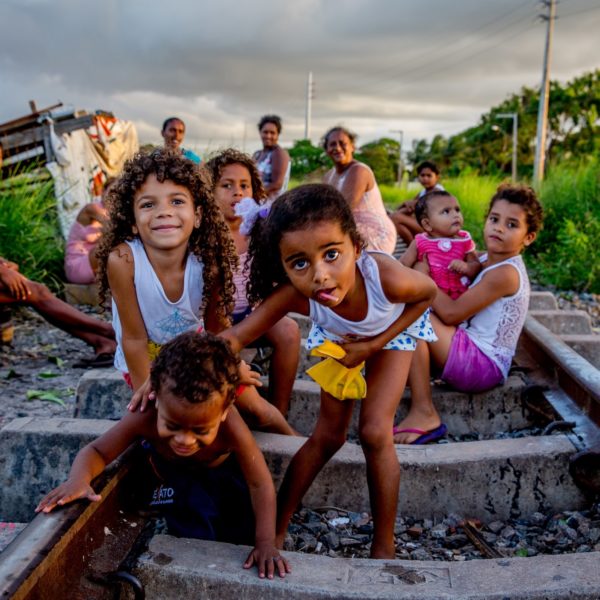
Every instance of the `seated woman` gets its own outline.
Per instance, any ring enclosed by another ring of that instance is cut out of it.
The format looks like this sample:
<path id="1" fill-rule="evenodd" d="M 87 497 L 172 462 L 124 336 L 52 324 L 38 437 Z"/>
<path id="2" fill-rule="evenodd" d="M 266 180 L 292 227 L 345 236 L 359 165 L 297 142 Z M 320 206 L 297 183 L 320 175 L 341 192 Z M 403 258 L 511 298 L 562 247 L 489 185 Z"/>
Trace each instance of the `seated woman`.
<path id="1" fill-rule="evenodd" d="M 338 126 L 328 130 L 323 139 L 323 146 L 326 152 L 334 163 L 334 167 L 324 175 L 323 182 L 331 185 L 340 191 L 350 206 L 354 216 L 359 232 L 366 243 L 366 250 L 377 250 L 392 254 L 396 246 L 397 233 L 394 225 L 387 215 L 379 189 L 372 171 L 368 166 L 355 160 L 354 156 L 356 135 L 343 127 Z"/>
<path id="2" fill-rule="evenodd" d="M 430 378 L 430 360 L 442 370 L 441 378 L 457 390 L 467 392 L 480 392 L 493 388 L 506 380 L 528 309 L 530 286 L 521 252 L 534 241 L 542 223 L 542 208 L 533 190 L 529 187 L 502 184 L 491 199 L 484 228 L 484 237 L 487 253 L 480 258 L 483 268 L 467 291 L 454 300 L 439 289 L 432 306 L 431 324 L 439 340 L 429 343 L 419 342 L 415 351 L 409 375 L 409 383 L 411 390 L 411 407 L 407 416 L 394 430 L 394 443 L 420 444 L 437 439 L 446 432 L 432 401 Z"/>
<path id="3" fill-rule="evenodd" d="M 254 153 L 253 157 L 269 200 L 273 200 L 287 189 L 289 182 L 291 166 L 289 154 L 278 143 L 282 128 L 281 118 L 276 115 L 265 115 L 259 121 L 258 128 L 264 148 Z"/>
<path id="4" fill-rule="evenodd" d="M 102 230 L 106 222 L 107 216 L 106 199 L 110 188 L 116 179 L 108 178 L 104 186 L 101 202 L 93 202 L 86 205 L 79 212 L 70 230 L 66 245 L 64 266 L 66 278 L 70 283 L 87 285 L 95 282 L 95 275 L 98 265 L 98 261 L 96 257 L 96 248 L 102 234 Z"/>
<path id="5" fill-rule="evenodd" d="M 83 313 L 53 295 L 45 285 L 29 280 L 19 272 L 17 264 L 0 257 L 0 305 L 24 305 L 32 308 L 53 325 L 82 340 L 94 348 L 95 356 L 89 359 L 84 359 L 72 366 L 81 367 L 107 367 L 112 366 L 116 347 L 115 335 L 111 324 L 102 320 L 94 318 Z"/>

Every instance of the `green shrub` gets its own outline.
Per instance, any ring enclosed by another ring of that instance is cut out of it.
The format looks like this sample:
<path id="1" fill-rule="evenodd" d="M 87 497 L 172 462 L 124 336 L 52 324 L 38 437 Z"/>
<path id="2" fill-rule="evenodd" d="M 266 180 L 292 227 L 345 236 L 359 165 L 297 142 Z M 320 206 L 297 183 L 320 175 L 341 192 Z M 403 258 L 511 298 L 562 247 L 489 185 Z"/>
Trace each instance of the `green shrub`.
<path id="1" fill-rule="evenodd" d="M 544 228 L 532 248 L 529 263 L 538 281 L 545 285 L 553 285 L 560 289 L 568 289 L 600 293 L 600 165 L 597 159 L 583 163 L 577 167 L 567 166 L 556 167 L 551 171 L 541 187 L 541 200 L 544 207 Z"/>
<path id="2" fill-rule="evenodd" d="M 62 288 L 64 253 L 64 243 L 60 234 L 52 179 L 33 183 L 31 174 L 26 173 L 17 177 L 0 181 L 0 255 L 19 264 L 20 270 L 24 275 L 33 280 L 42 282 L 55 290 Z"/>

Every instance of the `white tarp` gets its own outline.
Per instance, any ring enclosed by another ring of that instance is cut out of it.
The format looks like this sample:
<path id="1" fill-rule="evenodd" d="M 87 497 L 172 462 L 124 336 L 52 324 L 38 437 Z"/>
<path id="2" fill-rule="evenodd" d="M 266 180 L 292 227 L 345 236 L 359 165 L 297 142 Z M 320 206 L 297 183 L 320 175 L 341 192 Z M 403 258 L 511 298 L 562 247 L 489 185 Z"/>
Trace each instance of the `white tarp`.
<path id="1" fill-rule="evenodd" d="M 81 208 L 86 204 L 96 199 L 106 178 L 120 173 L 126 159 L 130 158 L 139 148 L 137 134 L 133 123 L 104 116 L 96 116 L 94 125 L 86 130 L 82 129 L 58 136 L 54 133 L 51 138 L 56 160 L 46 165 L 53 178 L 60 226 L 66 240 L 70 228 Z"/>

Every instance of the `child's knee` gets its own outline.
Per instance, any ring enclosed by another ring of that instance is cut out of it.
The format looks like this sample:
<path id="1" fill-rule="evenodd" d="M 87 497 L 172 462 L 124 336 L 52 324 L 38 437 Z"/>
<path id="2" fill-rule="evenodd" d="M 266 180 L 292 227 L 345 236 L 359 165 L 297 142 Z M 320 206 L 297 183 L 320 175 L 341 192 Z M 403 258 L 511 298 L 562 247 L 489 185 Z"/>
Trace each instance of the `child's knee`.
<path id="1" fill-rule="evenodd" d="M 359 424 L 359 438 L 361 445 L 364 448 L 374 450 L 380 449 L 389 444 L 392 444 L 393 440 L 391 431 L 391 427 L 387 430 L 381 422 L 373 421 Z"/>
<path id="2" fill-rule="evenodd" d="M 288 317 L 285 317 L 278 322 L 274 328 L 272 342 L 274 347 L 279 348 L 284 347 L 290 351 L 297 346 L 298 348 L 301 340 L 299 326 L 294 320 Z"/>

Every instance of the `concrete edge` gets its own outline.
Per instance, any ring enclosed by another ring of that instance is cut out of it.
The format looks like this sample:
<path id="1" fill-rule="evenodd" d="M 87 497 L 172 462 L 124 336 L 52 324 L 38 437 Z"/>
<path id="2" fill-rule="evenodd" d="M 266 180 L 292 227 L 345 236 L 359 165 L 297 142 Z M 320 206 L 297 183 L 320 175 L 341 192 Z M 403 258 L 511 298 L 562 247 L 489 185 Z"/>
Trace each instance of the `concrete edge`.
<path id="1" fill-rule="evenodd" d="M 239 600 L 243 598 L 330 599 L 374 599 L 399 598 L 403 600 L 429 598 L 444 599 L 555 599 L 562 598 L 591 600 L 600 597 L 600 552 L 592 553 L 454 562 L 346 559 L 288 552 L 284 553 L 293 571 L 283 579 L 277 576 L 272 580 L 259 579 L 255 569 L 245 570 L 240 567 L 250 551 L 248 547 L 199 540 L 179 539 L 159 534 L 151 540 L 148 552 L 139 558 L 137 573 L 145 586 L 148 597 L 181 599 L 201 597 L 206 599 Z"/>

